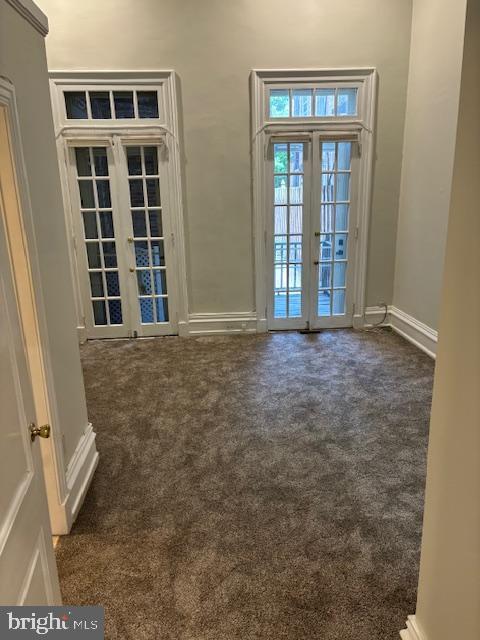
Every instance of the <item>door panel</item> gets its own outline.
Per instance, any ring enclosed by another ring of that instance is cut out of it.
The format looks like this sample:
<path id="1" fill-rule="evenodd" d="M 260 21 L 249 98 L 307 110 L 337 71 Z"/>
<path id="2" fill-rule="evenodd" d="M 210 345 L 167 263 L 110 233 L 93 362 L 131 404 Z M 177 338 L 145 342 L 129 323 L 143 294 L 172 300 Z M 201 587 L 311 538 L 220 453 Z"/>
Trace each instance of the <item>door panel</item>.
<path id="1" fill-rule="evenodd" d="M 128 317 L 128 302 L 125 297 L 126 289 L 124 284 L 126 268 L 121 249 L 121 224 L 119 207 L 115 194 L 114 168 L 111 148 L 103 146 L 80 146 L 72 149 L 73 172 L 74 176 L 71 186 L 79 216 L 76 216 L 77 248 L 79 267 L 82 271 L 82 284 L 85 319 L 88 337 L 125 337 L 129 336 Z"/>
<path id="2" fill-rule="evenodd" d="M 21 326 L 2 216 L 0 220 L 0 405 L 2 409 L 2 426 L 0 430 L 0 470 L 2 486 L 0 508 L 0 604 L 60 604 L 60 594 L 51 538 L 48 510 L 38 441 L 31 442 L 28 427 L 35 419 L 33 395 L 26 358 Z"/>
<path id="3" fill-rule="evenodd" d="M 316 212 L 312 223 L 313 234 L 312 265 L 312 283 L 310 321 L 310 328 L 331 327 L 347 327 L 353 324 L 353 284 L 355 244 L 357 158 L 353 155 L 357 145 L 350 141 L 338 140 L 323 141 L 319 138 L 318 145 L 319 154 L 317 167 L 319 167 L 317 188 L 314 196 Z"/>
<path id="4" fill-rule="evenodd" d="M 308 256 L 308 237 L 310 206 L 310 144 L 301 140 L 281 141 L 272 143 L 271 182 L 272 186 L 269 217 L 272 221 L 269 235 L 271 239 L 269 261 L 273 268 L 270 284 L 270 291 L 274 294 L 270 298 L 267 312 L 270 328 L 281 329 L 300 327 L 304 325 L 308 316 L 308 302 L 305 298 L 306 285 L 309 279 Z"/>

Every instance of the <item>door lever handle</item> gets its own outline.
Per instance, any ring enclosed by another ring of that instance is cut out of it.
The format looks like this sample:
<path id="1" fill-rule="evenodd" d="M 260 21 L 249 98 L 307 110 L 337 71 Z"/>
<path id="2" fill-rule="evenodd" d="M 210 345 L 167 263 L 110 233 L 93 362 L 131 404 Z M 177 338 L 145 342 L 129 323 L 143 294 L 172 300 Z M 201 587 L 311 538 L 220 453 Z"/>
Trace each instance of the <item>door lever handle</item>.
<path id="1" fill-rule="evenodd" d="M 315 265 L 319 265 L 319 261 L 314 261 L 313 264 Z"/>

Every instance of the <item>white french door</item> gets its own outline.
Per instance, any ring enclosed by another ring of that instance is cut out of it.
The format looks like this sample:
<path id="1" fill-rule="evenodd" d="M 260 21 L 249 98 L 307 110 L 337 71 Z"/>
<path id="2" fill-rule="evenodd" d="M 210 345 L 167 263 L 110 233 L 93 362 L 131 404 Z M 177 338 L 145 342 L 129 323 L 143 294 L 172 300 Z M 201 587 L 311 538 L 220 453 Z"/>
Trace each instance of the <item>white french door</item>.
<path id="1" fill-rule="evenodd" d="M 315 133 L 307 136 L 293 135 L 272 138 L 267 161 L 270 179 L 269 226 L 267 231 L 268 257 L 270 265 L 268 287 L 270 293 L 267 307 L 268 329 L 332 328 L 353 326 L 354 267 L 356 246 L 358 162 L 357 143 L 340 136 Z"/>
<path id="2" fill-rule="evenodd" d="M 168 179 L 162 145 L 149 141 L 145 142 L 116 138 L 112 140 L 73 144 L 70 150 L 70 189 L 73 205 L 77 264 L 82 295 L 87 337 L 94 338 L 151 336 L 177 333 L 175 279 L 171 273 L 173 241 L 169 212 Z"/>

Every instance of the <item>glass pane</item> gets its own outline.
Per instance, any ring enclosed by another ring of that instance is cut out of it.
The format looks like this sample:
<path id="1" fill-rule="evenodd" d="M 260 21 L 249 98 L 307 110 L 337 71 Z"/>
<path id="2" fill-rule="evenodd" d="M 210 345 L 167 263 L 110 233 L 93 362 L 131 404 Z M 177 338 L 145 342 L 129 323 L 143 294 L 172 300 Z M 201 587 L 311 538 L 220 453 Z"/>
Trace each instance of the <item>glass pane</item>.
<path id="1" fill-rule="evenodd" d="M 349 204 L 337 204 L 336 207 L 335 225 L 336 231 L 347 231 L 348 229 L 349 208 Z"/>
<path id="2" fill-rule="evenodd" d="M 109 176 L 108 169 L 107 152 L 106 148 L 98 147 L 92 148 L 95 168 L 95 172 L 96 176 Z"/>
<path id="3" fill-rule="evenodd" d="M 319 289 L 327 289 L 331 287 L 331 263 L 321 263 L 319 266 Z"/>
<path id="4" fill-rule="evenodd" d="M 147 179 L 146 182 L 147 194 L 148 206 L 160 206 L 160 200 L 159 179 Z"/>
<path id="5" fill-rule="evenodd" d="M 321 184 L 322 188 L 322 192 L 321 196 L 322 202 L 333 202 L 335 198 L 335 174 L 331 173 L 322 174 Z"/>
<path id="6" fill-rule="evenodd" d="M 150 270 L 140 270 L 136 272 L 137 274 L 137 279 L 138 291 L 139 295 L 149 295 L 153 293 L 152 289 L 151 274 Z"/>
<path id="7" fill-rule="evenodd" d="M 338 170 L 350 170 L 351 160 L 351 142 L 339 142 L 338 145 Z"/>
<path id="8" fill-rule="evenodd" d="M 307 117 L 312 115 L 312 93 L 313 93 L 311 89 L 297 89 L 292 91 L 292 116 L 297 117 Z"/>
<path id="9" fill-rule="evenodd" d="M 131 207 L 139 207 L 144 206 L 143 180 L 129 180 L 130 195 Z"/>
<path id="10" fill-rule="evenodd" d="M 148 249 L 148 241 L 136 241 L 134 244 L 135 248 L 135 252 L 136 264 L 137 267 L 148 267 L 150 264 Z"/>
<path id="11" fill-rule="evenodd" d="M 345 312 L 345 290 L 334 290 L 333 293 L 333 312 L 332 310 L 333 315 L 343 315 Z"/>
<path id="12" fill-rule="evenodd" d="M 334 116 L 335 104 L 335 89 L 318 89 L 315 93 L 315 116 L 325 117 Z"/>
<path id="13" fill-rule="evenodd" d="M 163 270 L 154 270 L 153 275 L 155 287 L 155 292 L 157 295 L 166 294 L 167 292 L 166 272 Z"/>
<path id="14" fill-rule="evenodd" d="M 285 289 L 287 286 L 287 265 L 283 264 L 276 264 L 274 268 L 274 289 Z"/>
<path id="15" fill-rule="evenodd" d="M 114 238 L 114 232 L 112 212 L 100 212 L 99 214 L 100 222 L 100 226 L 102 238 Z"/>
<path id="16" fill-rule="evenodd" d="M 67 118 L 70 119 L 87 119 L 88 115 L 87 114 L 86 95 L 85 92 L 67 91 L 64 94 Z"/>
<path id="17" fill-rule="evenodd" d="M 134 118 L 133 92 L 129 91 L 114 91 L 114 96 L 115 114 L 117 119 Z"/>
<path id="18" fill-rule="evenodd" d="M 274 204 L 287 204 L 287 176 L 285 175 L 274 176 Z"/>
<path id="19" fill-rule="evenodd" d="M 141 318 L 142 323 L 154 323 L 153 306 L 153 302 L 151 298 L 142 298 L 144 299 L 139 299 Z"/>
<path id="20" fill-rule="evenodd" d="M 105 303 L 103 300 L 97 300 L 92 302 L 94 317 L 94 325 L 106 325 L 107 321 Z"/>
<path id="21" fill-rule="evenodd" d="M 303 149 L 304 145 L 301 143 L 291 143 L 290 146 L 290 172 L 295 173 L 304 171 L 303 158 Z"/>
<path id="22" fill-rule="evenodd" d="M 142 173 L 141 153 L 139 147 L 131 147 L 129 146 L 126 148 L 127 152 L 127 157 L 128 171 L 129 175 L 141 175 Z"/>
<path id="23" fill-rule="evenodd" d="M 122 315 L 121 300 L 109 300 L 108 303 L 109 306 L 110 324 L 122 324 Z"/>
<path id="24" fill-rule="evenodd" d="M 349 200 L 350 175 L 349 173 L 342 173 L 337 175 L 337 184 L 336 201 L 345 201 Z"/>
<path id="25" fill-rule="evenodd" d="M 86 244 L 88 264 L 89 268 L 94 269 L 102 267 L 101 263 L 99 243 L 97 242 L 90 242 Z"/>
<path id="26" fill-rule="evenodd" d="M 145 213 L 145 211 L 131 211 L 132 219 L 133 233 L 134 237 L 144 237 L 148 236 L 147 231 Z"/>
<path id="27" fill-rule="evenodd" d="M 162 221 L 162 217 L 161 211 L 153 210 L 155 211 L 149 211 L 150 233 L 151 237 L 162 237 L 163 235 Z"/>
<path id="28" fill-rule="evenodd" d="M 295 235 L 290 237 L 290 241 L 289 246 L 290 246 L 289 255 L 289 262 L 302 262 L 302 236 Z M 290 288 L 292 285 L 290 282 Z"/>
<path id="29" fill-rule="evenodd" d="M 169 318 L 168 311 L 168 302 L 167 298 L 156 298 L 156 304 L 157 322 L 168 322 Z"/>
<path id="30" fill-rule="evenodd" d="M 111 119 L 110 97 L 109 92 L 95 92 L 91 91 L 89 94 L 92 118 L 97 119 Z"/>
<path id="31" fill-rule="evenodd" d="M 98 237 L 97 225 L 96 220 L 96 212 L 83 212 L 83 217 L 85 236 L 86 239 L 94 239 Z"/>
<path id="32" fill-rule="evenodd" d="M 79 147 L 75 149 L 76 160 L 77 172 L 78 176 L 91 176 L 91 168 L 89 148 L 87 147 Z"/>
<path id="33" fill-rule="evenodd" d="M 333 203 L 328 205 L 321 205 L 320 222 L 320 229 L 321 233 L 329 233 L 333 231 L 334 207 Z"/>
<path id="34" fill-rule="evenodd" d="M 287 207 L 283 206 L 276 206 L 274 212 L 274 234 L 287 234 Z"/>
<path id="35" fill-rule="evenodd" d="M 347 262 L 342 262 L 340 263 L 334 263 L 334 276 L 333 287 L 346 287 L 346 270 Z"/>
<path id="36" fill-rule="evenodd" d="M 146 175 L 158 175 L 158 153 L 156 147 L 144 147 L 145 171 Z"/>
<path id="37" fill-rule="evenodd" d="M 293 293 L 289 293 L 288 306 L 288 317 L 300 317 L 302 313 L 302 299 L 301 292 L 295 292 Z"/>
<path id="38" fill-rule="evenodd" d="M 286 262 L 287 258 L 287 236 L 276 236 L 274 239 L 274 262 Z"/>
<path id="39" fill-rule="evenodd" d="M 337 94 L 337 115 L 341 116 L 350 115 L 355 115 L 357 112 L 357 88 L 348 88 L 346 89 L 338 89 Z"/>
<path id="40" fill-rule="evenodd" d="M 295 204 L 301 204 L 303 201 L 303 175 L 290 175 L 290 203 Z"/>
<path id="41" fill-rule="evenodd" d="M 332 234 L 322 234 L 320 237 L 320 260 L 331 260 L 332 256 Z"/>
<path id="42" fill-rule="evenodd" d="M 287 313 L 286 292 L 285 291 L 281 292 L 274 292 L 274 318 L 286 318 Z"/>
<path id="43" fill-rule="evenodd" d="M 335 234 L 335 260 L 341 260 L 347 258 L 347 234 Z"/>
<path id="44" fill-rule="evenodd" d="M 159 118 L 157 91 L 138 91 L 137 96 L 138 114 L 139 118 Z"/>
<path id="45" fill-rule="evenodd" d="M 330 316 L 330 307 L 331 295 L 330 290 L 326 289 L 321 289 L 323 290 L 319 290 L 318 297 L 318 316 Z"/>
<path id="46" fill-rule="evenodd" d="M 101 272 L 89 272 L 90 279 L 91 293 L 92 297 L 104 297 L 104 292 L 103 281 Z"/>
<path id="47" fill-rule="evenodd" d="M 286 117 L 290 117 L 289 90 L 270 90 L 270 101 L 269 105 L 270 109 L 270 118 Z"/>
<path id="48" fill-rule="evenodd" d="M 107 271 L 105 273 L 107 288 L 107 296 L 119 296 L 120 292 L 118 272 L 114 271 Z"/>
<path id="49" fill-rule="evenodd" d="M 336 144 L 333 142 L 322 142 L 322 172 L 335 171 L 335 150 Z"/>
<path id="50" fill-rule="evenodd" d="M 117 267 L 117 259 L 115 242 L 103 242 L 102 244 L 104 264 L 106 268 L 113 268 Z"/>
<path id="51" fill-rule="evenodd" d="M 289 290 L 301 289 L 302 285 L 302 264 L 294 264 L 289 266 Z"/>
<path id="52" fill-rule="evenodd" d="M 287 144 L 274 144 L 274 173 L 286 173 L 288 170 L 288 157 Z"/>
<path id="53" fill-rule="evenodd" d="M 302 234 L 303 210 L 303 206 L 290 206 L 290 233 L 295 234 Z"/>
<path id="54" fill-rule="evenodd" d="M 152 262 L 153 266 L 165 266 L 164 245 L 163 240 L 151 240 Z"/>
<path id="55" fill-rule="evenodd" d="M 81 205 L 82 208 L 95 208 L 95 204 L 93 188 L 93 182 L 90 180 L 78 180 L 79 186 Z"/>
<path id="56" fill-rule="evenodd" d="M 98 204 L 99 208 L 110 208 L 111 206 L 110 189 L 109 180 L 97 180 L 96 183 L 97 190 Z"/>

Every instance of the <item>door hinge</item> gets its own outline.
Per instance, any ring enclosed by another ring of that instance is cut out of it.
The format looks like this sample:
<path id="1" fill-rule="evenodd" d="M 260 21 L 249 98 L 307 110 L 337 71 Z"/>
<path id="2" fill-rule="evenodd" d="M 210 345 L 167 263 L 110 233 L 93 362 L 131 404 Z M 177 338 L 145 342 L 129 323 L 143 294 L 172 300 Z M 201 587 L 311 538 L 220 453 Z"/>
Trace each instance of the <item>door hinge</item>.
<path id="1" fill-rule="evenodd" d="M 354 236 L 355 239 L 358 239 L 359 234 L 359 230 L 358 225 L 355 229 Z"/>
<path id="2" fill-rule="evenodd" d="M 358 156 L 361 157 L 362 155 L 362 145 L 361 141 L 359 141 L 357 142 L 358 148 Z"/>

